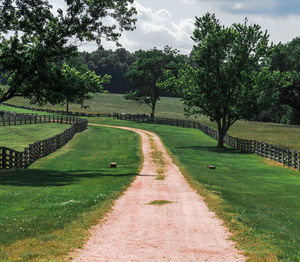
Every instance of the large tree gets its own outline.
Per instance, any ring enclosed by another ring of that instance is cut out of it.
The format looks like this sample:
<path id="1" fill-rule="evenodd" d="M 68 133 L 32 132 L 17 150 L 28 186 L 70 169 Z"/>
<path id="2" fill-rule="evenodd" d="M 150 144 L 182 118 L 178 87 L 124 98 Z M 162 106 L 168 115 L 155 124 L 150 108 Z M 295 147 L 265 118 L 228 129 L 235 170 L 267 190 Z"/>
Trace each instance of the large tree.
<path id="1" fill-rule="evenodd" d="M 149 105 L 151 108 L 151 117 L 154 117 L 156 104 L 162 94 L 167 92 L 164 88 L 160 83 L 164 80 L 164 71 L 167 70 L 171 71 L 172 73 L 176 75 L 179 69 L 181 64 L 183 64 L 186 59 L 185 55 L 180 55 L 177 50 L 173 50 L 167 46 L 164 50 L 160 50 L 155 48 L 147 51 L 141 50 L 136 53 L 136 61 L 132 65 L 126 75 L 132 82 L 133 90 L 129 93 L 125 95 L 126 99 L 134 100 Z"/>
<path id="2" fill-rule="evenodd" d="M 69 103 L 78 104 L 85 108 L 84 101 L 92 98 L 92 94 L 98 92 L 104 91 L 103 85 L 109 83 L 111 77 L 108 75 L 101 76 L 94 73 L 96 72 L 91 71 L 84 67 L 80 70 L 78 70 L 74 67 L 69 66 L 68 64 L 64 63 L 61 69 L 56 74 L 55 78 L 53 77 L 51 78 L 55 80 L 55 88 L 47 89 L 48 93 L 45 95 L 47 98 L 47 102 L 55 104 L 58 101 L 62 101 L 61 104 L 66 104 L 66 112 L 69 112 Z M 40 101 L 35 102 L 39 104 L 45 104 Z"/>
<path id="3" fill-rule="evenodd" d="M 268 51 L 268 36 L 267 32 L 262 32 L 259 25 L 248 25 L 247 19 L 241 24 L 234 24 L 230 27 L 226 27 L 220 24 L 219 20 L 212 14 L 208 13 L 202 17 L 196 18 L 195 27 L 192 38 L 195 43 L 191 55 L 192 65 L 186 65 L 177 78 L 169 74 L 168 84 L 173 83 L 181 94 L 185 105 L 187 114 L 202 114 L 208 116 L 211 121 L 216 121 L 219 135 L 218 142 L 218 148 L 224 147 L 224 137 L 227 133 L 230 127 L 239 119 L 248 119 L 257 110 L 257 103 L 260 91 L 257 85 L 259 79 L 264 79 L 262 70 L 267 63 L 266 58 Z"/>
<path id="4" fill-rule="evenodd" d="M 5 101 L 15 96 L 23 96 L 35 101 L 40 101 L 48 92 L 48 88 L 56 87 L 52 80 L 53 74 L 50 70 L 56 65 L 60 70 L 64 60 L 68 57 L 72 56 L 78 45 L 83 42 L 88 41 L 95 41 L 100 44 L 102 38 L 113 41 L 117 41 L 120 35 L 123 30 L 133 30 L 136 19 L 133 17 L 137 11 L 131 6 L 134 0 L 75 0 L 73 1 L 65 0 L 66 9 L 64 12 L 62 9 L 54 10 L 47 0 L 0 0 L 0 76 L 5 74 L 10 78 L 9 85 L 4 88 L 0 88 L 0 102 Z"/>

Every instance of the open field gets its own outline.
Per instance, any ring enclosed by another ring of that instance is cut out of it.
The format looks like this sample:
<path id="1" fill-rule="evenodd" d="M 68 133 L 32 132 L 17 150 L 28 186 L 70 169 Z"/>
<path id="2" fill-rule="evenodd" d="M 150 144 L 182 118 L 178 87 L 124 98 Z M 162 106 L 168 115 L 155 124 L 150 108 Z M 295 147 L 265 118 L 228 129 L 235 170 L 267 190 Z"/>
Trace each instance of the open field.
<path id="1" fill-rule="evenodd" d="M 143 113 L 150 114 L 150 107 L 146 105 L 138 103 L 134 101 L 125 100 L 122 94 L 95 94 L 93 99 L 87 101 L 86 104 L 90 106 L 90 108 L 83 109 L 80 105 L 70 104 L 70 111 L 86 112 L 95 113 L 112 113 L 116 112 L 121 113 Z M 184 108 L 182 102 L 177 98 L 173 98 L 163 97 L 157 104 L 157 116 L 166 116 L 172 118 L 184 117 Z M 30 105 L 29 101 L 19 97 L 15 97 L 7 102 L 18 105 L 29 106 L 35 107 L 34 105 Z M 65 106 L 52 105 L 48 104 L 43 107 L 56 110 L 65 110 Z"/>
<path id="2" fill-rule="evenodd" d="M 242 121 L 239 121 L 233 125 L 229 131 L 230 134 L 244 139 L 251 139 L 261 141 L 272 144 L 288 147 L 294 150 L 300 151 L 300 126 L 293 126 L 270 123 Z M 124 100 L 123 95 L 117 94 L 96 94 L 94 98 L 88 102 L 90 109 L 81 109 L 79 105 L 70 105 L 70 111 L 82 111 L 96 113 L 111 113 L 115 112 L 122 113 L 145 113 L 149 114 L 150 110 L 149 106 L 141 105 L 133 101 Z M 179 98 L 167 98 L 163 97 L 157 104 L 156 116 L 161 117 L 184 119 L 184 107 Z M 18 97 L 8 101 L 13 104 L 30 106 L 27 100 Z M 206 117 L 200 116 L 195 120 L 216 128 L 216 124 L 209 121 Z M 59 110 L 64 110 L 64 107 L 48 105 L 44 107 Z"/>
<path id="3" fill-rule="evenodd" d="M 38 111 L 34 111 L 34 112 L 30 110 L 25 109 L 21 109 L 7 106 L 3 105 L 0 104 L 0 111 L 8 111 L 21 113 L 25 114 L 30 113 L 28 114 L 33 113 L 39 115 L 43 115 L 47 114 L 47 115 L 51 113 L 42 112 Z"/>
<path id="4" fill-rule="evenodd" d="M 217 213 L 233 233 L 233 239 L 237 241 L 239 248 L 245 250 L 251 261 L 300 261 L 300 256 L 300 215 L 299 211 L 300 207 L 300 178 L 299 173 L 280 166 L 259 156 L 244 154 L 228 149 L 222 151 L 215 149 L 216 141 L 208 137 L 198 130 L 146 124 L 115 120 L 108 118 L 89 118 L 90 122 L 103 124 L 120 125 L 142 128 L 155 132 L 160 136 L 183 170 L 188 181 L 206 200 L 211 209 Z M 18 198 L 21 184 L 24 191 L 20 193 L 21 197 L 14 200 L 14 205 L 6 205 L 0 212 L 4 228 L 13 227 L 12 234 L 4 239 L 9 239 L 13 236 L 10 247 L 20 249 L 19 256 L 28 258 L 37 256 L 39 262 L 43 256 L 63 257 L 57 254 L 66 254 L 68 249 L 81 243 L 75 236 L 71 236 L 70 225 L 86 230 L 89 226 L 83 222 L 78 222 L 78 217 L 82 219 L 83 213 L 97 210 L 102 214 L 95 206 L 86 205 L 95 195 L 93 186 L 98 193 L 102 190 L 102 181 L 110 178 L 104 175 L 113 170 L 100 166 L 118 158 L 131 158 L 128 168 L 136 171 L 138 167 L 138 153 L 137 137 L 133 138 L 127 133 L 119 138 L 118 130 L 103 129 L 94 127 L 90 127 L 88 131 L 78 135 L 65 148 L 37 162 L 28 170 L 23 170 L 0 172 L 0 177 L 5 182 L 0 182 L 5 190 L 1 199 L 9 202 L 8 197 L 15 194 Z M 44 232 L 44 227 L 36 222 L 37 217 L 43 226 L 42 215 L 33 218 L 27 209 L 29 207 L 36 214 L 45 212 L 49 218 L 50 231 Z M 42 241 L 43 237 L 36 238 L 33 233 L 28 231 L 20 232 L 19 228 L 31 228 L 33 219 L 38 228 L 37 232 L 47 239 Z M 127 171 L 119 188 L 130 183 L 132 176 L 135 172 Z M 70 210 L 63 208 L 56 203 L 63 203 L 71 201 Z M 61 214 L 66 216 L 65 212 L 70 212 L 71 219 L 67 218 L 60 224 Z M 2 259 L 9 257 L 9 250 L 6 246 Z M 20 215 L 20 224 L 16 223 L 12 225 L 12 220 Z M 110 186 L 115 187 L 119 177 L 110 181 Z M 217 166 L 216 170 L 207 169 L 208 163 Z M 19 246 L 35 246 L 28 251 Z M 46 245 L 48 249 L 46 255 L 41 254 Z M 102 154 L 106 157 L 104 162 L 98 159 Z M 61 238 L 61 234 L 65 235 L 70 241 Z M 128 143 L 119 142 L 126 138 Z M 41 181 L 48 186 L 41 187 Z M 85 188 L 91 188 L 87 194 Z M 78 212 L 77 205 L 83 212 Z M 24 195 L 30 196 L 26 201 Z M 62 227 L 70 229 L 61 231 Z M 46 197 L 38 201 L 42 195 Z M 103 143 L 107 146 L 102 147 Z"/>
<path id="5" fill-rule="evenodd" d="M 11 126 L 0 126 L 0 136 L 1 138 L 0 143 L 0 147 L 7 147 L 13 149 L 17 151 L 23 151 L 24 148 L 33 143 L 37 141 L 46 139 L 63 132 L 70 125 L 50 123 L 46 124 L 27 125 Z"/>
<path id="6" fill-rule="evenodd" d="M 110 208 L 113 202 L 129 185 L 138 171 L 141 162 L 138 135 L 127 131 L 95 127 L 90 127 L 85 132 L 78 134 L 66 145 L 54 153 L 36 162 L 25 170 L 0 170 L 0 197 L 1 201 L 0 218 L 0 261 L 63 261 L 72 249 L 82 246 L 85 237 L 89 228 L 98 222 Z M 112 170 L 109 166 L 111 161 L 117 162 L 118 168 Z M 37 129 L 43 125 L 31 125 Z"/>
<path id="7" fill-rule="evenodd" d="M 183 169 L 186 177 L 190 183 L 206 200 L 211 209 L 221 217 L 233 233 L 233 239 L 237 241 L 240 248 L 245 250 L 251 261 L 300 261 L 300 256 L 300 204 L 299 200 L 300 194 L 300 176 L 298 172 L 277 165 L 272 162 L 258 156 L 240 153 L 231 149 L 219 150 L 215 148 L 216 144 L 214 140 L 197 130 L 172 127 L 113 120 L 108 118 L 99 119 L 93 118 L 89 122 L 114 125 L 122 125 L 146 129 L 157 133 Z M 206 168 L 208 164 L 216 166 L 215 170 Z"/>

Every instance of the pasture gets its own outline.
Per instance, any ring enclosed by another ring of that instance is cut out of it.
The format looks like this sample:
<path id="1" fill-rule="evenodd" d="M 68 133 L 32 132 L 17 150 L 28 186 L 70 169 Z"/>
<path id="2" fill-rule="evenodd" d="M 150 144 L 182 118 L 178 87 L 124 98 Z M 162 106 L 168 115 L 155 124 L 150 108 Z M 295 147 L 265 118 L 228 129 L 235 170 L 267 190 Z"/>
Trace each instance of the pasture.
<path id="1" fill-rule="evenodd" d="M 35 111 L 25 109 L 21 109 L 8 106 L 7 106 L 0 104 L 0 111 L 7 111 L 20 113 L 25 114 L 31 114 L 33 113 L 39 115 L 45 115 L 45 112 Z"/>
<path id="2" fill-rule="evenodd" d="M 127 131 L 110 129 L 104 129 L 97 127 L 90 127 L 85 132 L 78 134 L 67 144 L 59 150 L 46 157 L 39 160 L 25 170 L 0 170 L 0 197 L 1 201 L 0 218 L 0 261 L 64 261 L 71 250 L 82 246 L 88 230 L 93 225 L 97 223 L 111 207 L 114 199 L 118 198 L 123 191 L 130 185 L 138 171 L 141 162 L 138 136 Z M 112 160 L 118 163 L 118 169 L 110 169 L 109 164 Z M 42 125 L 31 125 L 39 131 Z"/>
<path id="3" fill-rule="evenodd" d="M 300 151 L 300 126 L 287 125 L 261 122 L 253 122 L 240 120 L 236 122 L 230 129 L 229 133 L 234 136 L 244 139 L 256 140 L 289 148 L 293 150 Z M 70 111 L 97 113 L 129 113 L 133 114 L 140 113 L 150 114 L 150 107 L 137 103 L 137 102 L 125 100 L 121 94 L 96 94 L 92 100 L 87 101 L 87 103 L 91 108 L 83 109 L 78 105 L 70 104 Z M 162 97 L 157 103 L 156 114 L 157 117 L 175 118 L 180 119 L 185 119 L 184 112 L 184 106 L 179 98 Z M 31 106 L 28 101 L 22 98 L 16 97 L 7 102 L 18 105 Z M 216 124 L 203 116 L 199 116 L 195 120 L 203 123 L 216 129 Z M 56 110 L 65 110 L 65 107 L 58 106 L 46 105 L 45 108 Z M 192 116 L 190 119 L 194 119 Z"/>
<path id="4" fill-rule="evenodd" d="M 7 147 L 13 149 L 17 151 L 21 151 L 30 144 L 40 140 L 43 140 L 53 136 L 62 132 L 69 126 L 60 124 L 53 123 L 47 124 L 38 124 L 38 126 L 34 125 L 30 125 L 8 126 L 0 126 L 0 135 L 1 139 L 0 146 L 3 147 Z"/>
<path id="5" fill-rule="evenodd" d="M 298 172 L 280 166 L 261 157 L 250 154 L 244 154 L 228 148 L 223 150 L 215 149 L 216 141 L 197 130 L 174 127 L 145 124 L 109 119 L 89 119 L 90 122 L 114 125 L 122 125 L 145 129 L 157 133 L 182 169 L 188 182 L 204 197 L 210 208 L 222 218 L 233 233 L 233 239 L 237 241 L 240 248 L 245 249 L 250 261 L 300 261 L 300 256 L 300 215 L 298 211 L 300 207 L 300 176 Z M 206 167 L 210 164 L 216 166 L 215 171 Z"/>
<path id="6" fill-rule="evenodd" d="M 5 232 L 0 239 L 0 260 L 7 261 L 23 260 L 28 261 L 62 261 L 73 248 L 82 246 L 84 238 L 89 227 L 97 222 L 108 211 L 112 204 L 112 200 L 117 198 L 131 182 L 137 173 L 141 159 L 137 135 L 126 131 L 90 126 L 88 130 L 75 136 L 66 146 L 45 158 L 39 160 L 26 170 L 0 171 L 0 197 L 4 205 L 0 211 L 1 231 Z M 89 118 L 90 123 L 129 126 L 149 130 L 158 134 L 181 168 L 191 186 L 203 197 L 209 206 L 224 222 L 233 234 L 231 238 L 238 242 L 238 247 L 245 251 L 250 261 L 300 261 L 300 233 L 299 229 L 300 219 L 299 209 L 300 185 L 299 173 L 255 155 L 241 153 L 232 149 L 217 150 L 215 141 L 198 130 L 123 121 L 110 118 Z M 117 169 L 110 169 L 108 165 L 112 160 L 122 164 Z M 215 170 L 208 169 L 207 164 L 216 166 Z M 41 125 L 33 125 L 37 128 Z"/>

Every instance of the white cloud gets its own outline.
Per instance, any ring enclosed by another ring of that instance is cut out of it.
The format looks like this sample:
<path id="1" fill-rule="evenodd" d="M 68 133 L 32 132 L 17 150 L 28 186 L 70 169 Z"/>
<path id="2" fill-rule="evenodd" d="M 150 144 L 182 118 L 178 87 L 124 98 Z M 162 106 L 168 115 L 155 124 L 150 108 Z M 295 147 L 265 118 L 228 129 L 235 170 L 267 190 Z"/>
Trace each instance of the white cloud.
<path id="1" fill-rule="evenodd" d="M 155 46 L 161 49 L 166 45 L 178 49 L 187 54 L 191 51 L 193 42 L 190 38 L 193 32 L 195 16 L 200 17 L 207 12 L 215 13 L 221 24 L 229 26 L 235 23 L 242 23 L 246 15 L 250 23 L 256 23 L 262 26 L 263 30 L 267 29 L 270 35 L 270 40 L 276 43 L 290 41 L 295 37 L 299 36 L 300 20 L 300 0 L 201 0 L 175 0 L 171 1 L 163 0 L 135 0 L 134 3 L 138 12 L 137 17 L 138 21 L 136 30 L 129 32 L 123 32 L 120 42 L 122 43 L 123 47 L 132 52 L 141 49 L 150 49 Z M 116 49 L 115 43 L 104 41 L 103 44 L 105 48 Z M 91 51 L 97 49 L 96 45 L 86 45 L 80 49 Z M 55 0 L 58 6 L 64 0 Z"/>
<path id="2" fill-rule="evenodd" d="M 171 12 L 165 9 L 161 9 L 155 13 L 155 16 L 159 18 L 165 18 L 167 19 L 172 17 L 172 16 Z"/>
<path id="3" fill-rule="evenodd" d="M 234 3 L 234 5 L 232 7 L 232 9 L 244 9 L 245 8 L 244 3 L 238 2 Z"/>
<path id="4" fill-rule="evenodd" d="M 135 2 L 135 6 L 138 12 L 138 20 L 135 31 L 131 32 L 124 32 L 120 42 L 130 51 L 134 51 L 138 49 L 149 49 L 156 47 L 162 50 L 167 45 L 179 49 L 184 53 L 190 53 L 192 46 L 192 41 L 190 38 L 193 28 L 193 20 L 189 18 L 185 19 L 178 19 L 174 18 L 169 10 L 162 8 L 156 11 L 149 7 L 144 6 L 138 2 Z"/>
<path id="5" fill-rule="evenodd" d="M 180 0 L 180 2 L 182 2 L 184 4 L 195 4 L 198 2 L 195 0 Z"/>

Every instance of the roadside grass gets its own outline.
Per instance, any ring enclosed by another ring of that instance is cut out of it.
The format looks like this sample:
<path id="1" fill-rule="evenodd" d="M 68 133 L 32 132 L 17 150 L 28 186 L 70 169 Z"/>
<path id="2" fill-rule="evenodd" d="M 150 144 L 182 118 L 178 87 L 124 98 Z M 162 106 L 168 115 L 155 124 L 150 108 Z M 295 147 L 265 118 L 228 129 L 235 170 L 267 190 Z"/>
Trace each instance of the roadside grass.
<path id="1" fill-rule="evenodd" d="M 17 151 L 23 151 L 24 148 L 37 141 L 46 139 L 63 132 L 63 131 L 69 127 L 69 125 L 52 123 L 48 123 L 46 124 L 34 124 L 30 125 L 8 126 L 0 126 L 0 136 L 1 138 L 0 143 L 0 147 L 7 147 L 13 149 Z"/>
<path id="2" fill-rule="evenodd" d="M 150 202 L 147 204 L 152 205 L 156 205 L 161 206 L 161 205 L 173 203 L 173 201 L 165 200 L 155 200 Z"/>
<path id="3" fill-rule="evenodd" d="M 229 148 L 222 150 L 216 149 L 216 141 L 197 130 L 155 125 L 108 119 L 96 119 L 90 119 L 90 122 L 98 122 L 102 124 L 121 125 L 145 129 L 157 133 L 162 139 L 164 143 L 180 166 L 186 179 L 197 192 L 204 197 L 207 204 L 221 218 L 232 233 L 231 238 L 235 240 L 239 249 L 244 250 L 250 261 L 300 261 L 300 173 L 287 168 L 265 163 L 267 159 L 251 154 L 244 154 Z M 210 164 L 216 166 L 215 170 L 206 167 Z"/>
<path id="4" fill-rule="evenodd" d="M 141 160 L 138 135 L 129 131 L 107 128 L 90 126 L 86 131 L 75 135 L 73 139 L 61 149 L 50 155 L 35 162 L 28 170 L 0 170 L 0 199 L 1 203 L 0 214 L 0 261 L 67 261 L 71 250 L 82 247 L 91 226 L 96 224 L 110 209 L 113 203 L 131 183 L 138 171 Z M 117 162 L 118 168 L 111 169 L 109 165 L 111 161 Z"/>
<path id="5" fill-rule="evenodd" d="M 300 126 L 295 126 L 260 122 L 238 121 L 230 128 L 229 133 L 240 138 L 255 140 L 287 147 L 300 152 Z M 91 108 L 87 109 L 83 109 L 78 105 L 70 104 L 70 111 L 88 112 L 95 113 L 111 113 L 115 112 L 120 113 L 143 113 L 150 114 L 150 109 L 148 106 L 137 103 L 137 102 L 125 100 L 121 94 L 96 94 L 92 100 L 87 101 Z M 170 118 L 185 119 L 184 112 L 184 107 L 179 98 L 162 97 L 157 103 L 156 116 Z M 200 116 L 195 119 L 191 116 L 189 119 L 201 122 L 214 128 L 217 128 L 216 123 L 209 121 L 208 117 Z M 17 97 L 7 101 L 13 104 L 20 105 L 31 106 L 28 100 L 18 97 Z M 60 110 L 65 110 L 65 108 L 60 106 L 46 105 L 45 108 Z"/>
<path id="6" fill-rule="evenodd" d="M 156 180 L 164 180 L 165 178 L 165 164 L 162 153 L 161 152 L 157 150 L 157 148 L 153 139 L 150 135 L 148 135 L 150 143 L 152 150 L 152 158 L 157 167 L 158 167 L 156 171 Z"/>

